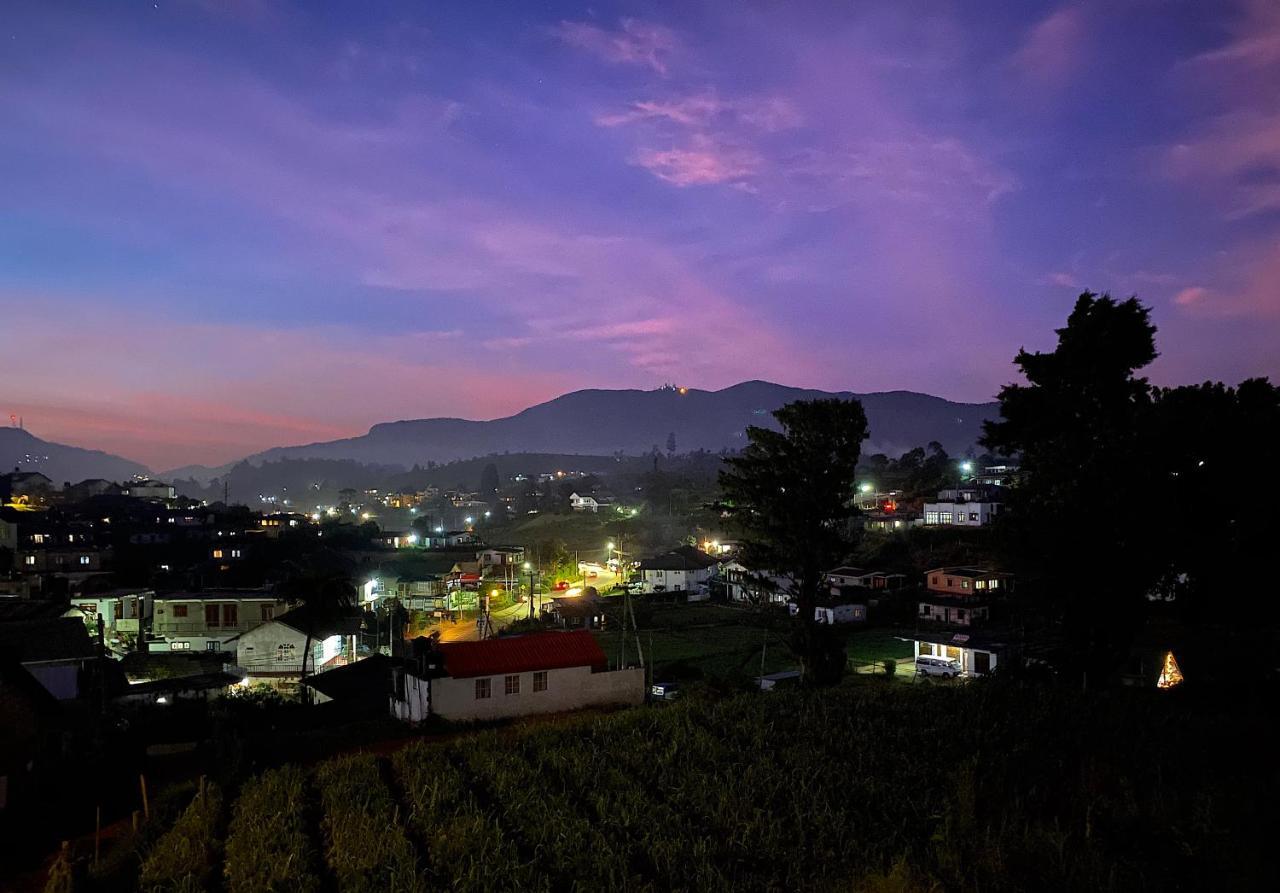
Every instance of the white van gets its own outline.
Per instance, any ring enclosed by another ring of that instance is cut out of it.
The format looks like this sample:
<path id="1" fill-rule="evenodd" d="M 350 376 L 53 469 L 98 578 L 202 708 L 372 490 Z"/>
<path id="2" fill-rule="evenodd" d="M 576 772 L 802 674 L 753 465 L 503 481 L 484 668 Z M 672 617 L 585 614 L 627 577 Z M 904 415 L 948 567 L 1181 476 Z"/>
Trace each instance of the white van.
<path id="1" fill-rule="evenodd" d="M 942 657 L 920 656 L 915 659 L 915 666 L 917 674 L 953 678 L 958 677 L 962 671 L 961 663 L 957 660 Z"/>

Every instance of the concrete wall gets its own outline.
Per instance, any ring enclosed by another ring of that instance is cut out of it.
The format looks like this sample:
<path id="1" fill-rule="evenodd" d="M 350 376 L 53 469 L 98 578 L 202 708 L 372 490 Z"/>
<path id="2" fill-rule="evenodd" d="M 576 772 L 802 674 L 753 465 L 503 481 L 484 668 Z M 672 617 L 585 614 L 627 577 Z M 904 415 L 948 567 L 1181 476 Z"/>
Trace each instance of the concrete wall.
<path id="1" fill-rule="evenodd" d="M 400 720 L 414 724 L 424 721 L 431 714 L 431 681 L 419 678 L 409 673 L 404 673 L 404 699 L 391 698 L 391 715 Z"/>
<path id="2" fill-rule="evenodd" d="M 458 721 L 495 719 L 525 715 L 566 711 L 592 706 L 636 705 L 643 702 L 645 689 L 645 670 L 640 668 L 594 673 L 587 667 L 548 670 L 547 690 L 538 692 L 533 691 L 533 672 L 514 674 L 520 676 L 520 690 L 518 694 L 505 695 L 505 676 L 479 677 L 490 679 L 490 698 L 476 699 L 476 679 L 444 677 L 431 681 L 431 712 L 446 719 Z"/>

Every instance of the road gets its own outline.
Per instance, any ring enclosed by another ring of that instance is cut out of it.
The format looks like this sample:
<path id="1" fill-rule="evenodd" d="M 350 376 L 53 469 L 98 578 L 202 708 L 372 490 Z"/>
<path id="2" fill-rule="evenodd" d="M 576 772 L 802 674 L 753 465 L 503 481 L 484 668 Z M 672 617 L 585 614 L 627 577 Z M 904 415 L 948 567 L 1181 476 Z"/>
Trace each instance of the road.
<path id="1" fill-rule="evenodd" d="M 478 612 L 466 612 L 468 616 L 455 622 L 445 621 L 428 629 L 427 632 L 439 630 L 441 634 L 440 642 L 476 641 L 480 638 L 477 623 Z M 491 621 L 496 629 L 502 629 L 513 622 L 529 616 L 529 606 L 527 602 L 515 604 L 507 608 L 491 612 Z M 543 607 L 548 604 L 556 594 L 550 593 L 537 593 L 534 610 L 536 617 L 540 614 Z"/>

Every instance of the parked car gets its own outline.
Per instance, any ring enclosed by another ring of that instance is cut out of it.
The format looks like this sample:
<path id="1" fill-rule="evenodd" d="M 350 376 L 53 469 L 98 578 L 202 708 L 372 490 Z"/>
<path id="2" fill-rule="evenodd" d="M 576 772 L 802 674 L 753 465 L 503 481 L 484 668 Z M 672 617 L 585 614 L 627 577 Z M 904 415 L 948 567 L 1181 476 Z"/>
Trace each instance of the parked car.
<path id="1" fill-rule="evenodd" d="M 921 675 L 936 676 L 947 678 L 956 678 L 963 672 L 960 662 L 954 659 L 939 657 L 921 656 L 916 658 L 915 663 L 916 672 Z"/>
<path id="2" fill-rule="evenodd" d="M 556 582 L 553 587 L 554 591 L 565 591 L 569 589 L 570 585 L 569 581 L 562 580 Z"/>

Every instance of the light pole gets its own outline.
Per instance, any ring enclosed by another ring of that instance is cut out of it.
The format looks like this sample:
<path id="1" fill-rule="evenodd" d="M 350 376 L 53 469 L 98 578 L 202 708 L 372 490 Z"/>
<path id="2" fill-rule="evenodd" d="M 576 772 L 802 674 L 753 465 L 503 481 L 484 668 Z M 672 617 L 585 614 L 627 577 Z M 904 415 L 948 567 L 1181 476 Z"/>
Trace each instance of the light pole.
<path id="1" fill-rule="evenodd" d="M 531 563 L 527 561 L 523 563 L 523 568 L 529 575 L 530 586 L 529 619 L 533 619 L 534 615 L 535 590 L 534 585 L 535 574 Z"/>

